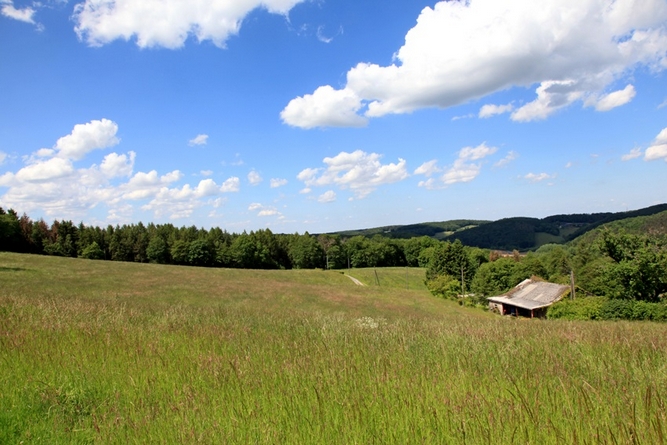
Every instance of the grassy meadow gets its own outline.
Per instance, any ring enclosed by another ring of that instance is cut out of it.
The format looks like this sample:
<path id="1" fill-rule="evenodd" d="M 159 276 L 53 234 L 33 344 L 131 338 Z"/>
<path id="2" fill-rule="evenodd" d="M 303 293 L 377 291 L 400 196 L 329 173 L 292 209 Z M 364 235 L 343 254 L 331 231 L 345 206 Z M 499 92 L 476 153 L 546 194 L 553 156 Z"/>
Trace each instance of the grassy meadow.
<path id="1" fill-rule="evenodd" d="M 423 285 L 423 271 L 401 269 L 353 270 L 348 273 L 368 285 L 359 287 L 339 271 L 261 271 L 195 268 L 97 261 L 0 253 L 0 443 L 271 443 L 381 444 L 390 443 L 552 444 L 571 443 L 667 443 L 667 325 L 635 322 L 572 322 L 508 319 L 432 297 Z"/>

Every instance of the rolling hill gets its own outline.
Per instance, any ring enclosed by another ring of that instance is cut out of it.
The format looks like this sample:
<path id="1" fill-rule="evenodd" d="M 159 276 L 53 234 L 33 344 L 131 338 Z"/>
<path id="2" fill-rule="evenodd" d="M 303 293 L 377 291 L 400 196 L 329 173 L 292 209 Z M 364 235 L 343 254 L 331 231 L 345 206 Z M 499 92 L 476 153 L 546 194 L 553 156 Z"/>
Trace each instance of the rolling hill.
<path id="1" fill-rule="evenodd" d="M 637 210 L 613 213 L 560 214 L 541 218 L 518 217 L 502 219 L 494 222 L 475 220 L 457 220 L 406 225 L 389 226 L 367 229 L 346 231 L 334 233 L 343 237 L 362 236 L 371 237 L 377 234 L 392 238 L 409 238 L 423 236 L 444 240 L 459 240 L 465 245 L 498 250 L 530 250 L 549 243 L 566 243 L 602 225 L 637 217 L 647 217 L 667 212 L 667 204 L 660 204 Z M 656 218 L 646 230 L 667 225 L 663 220 L 667 220 L 666 216 Z"/>

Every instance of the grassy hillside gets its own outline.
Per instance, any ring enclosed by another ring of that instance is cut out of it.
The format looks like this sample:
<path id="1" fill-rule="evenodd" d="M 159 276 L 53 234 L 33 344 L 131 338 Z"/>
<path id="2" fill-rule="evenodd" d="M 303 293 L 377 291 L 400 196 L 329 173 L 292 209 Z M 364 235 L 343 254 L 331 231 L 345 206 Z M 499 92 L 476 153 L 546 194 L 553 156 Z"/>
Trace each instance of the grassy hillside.
<path id="1" fill-rule="evenodd" d="M 567 322 L 507 319 L 431 297 L 420 285 L 420 270 L 409 270 L 405 290 L 405 269 L 377 270 L 381 286 L 374 285 L 375 270 L 353 270 L 349 273 L 369 285 L 357 286 L 340 272 L 223 270 L 94 261 L 0 253 L 0 443 L 357 443 L 665 443 L 667 428 L 667 328 L 664 324 Z"/>
<path id="2" fill-rule="evenodd" d="M 667 236 L 667 211 L 648 216 L 642 216 L 612 221 L 600 226 L 596 227 L 596 230 L 591 230 L 571 241 L 576 244 L 581 242 L 588 243 L 594 242 L 600 232 L 599 230 L 601 227 L 608 228 L 613 231 L 623 231 L 632 234 L 650 234 L 656 236 Z"/>

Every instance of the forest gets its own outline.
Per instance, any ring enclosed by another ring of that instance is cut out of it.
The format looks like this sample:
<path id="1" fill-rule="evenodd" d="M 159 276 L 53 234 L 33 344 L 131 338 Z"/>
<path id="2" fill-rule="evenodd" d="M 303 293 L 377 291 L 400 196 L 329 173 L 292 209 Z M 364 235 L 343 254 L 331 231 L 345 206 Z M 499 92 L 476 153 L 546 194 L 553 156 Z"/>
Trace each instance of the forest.
<path id="1" fill-rule="evenodd" d="M 334 269 L 376 267 L 423 267 L 426 271 L 426 285 L 435 296 L 459 300 L 464 305 L 485 307 L 487 297 L 504 293 L 526 278 L 535 277 L 557 283 L 569 284 L 571 272 L 576 278 L 576 299 L 557 304 L 549 310 L 550 317 L 594 319 L 617 318 L 667 320 L 665 297 L 667 293 L 667 211 L 608 222 L 564 244 L 545 244 L 533 251 L 502 251 L 466 245 L 459 240 L 439 240 L 432 237 L 392 238 L 376 233 L 372 236 L 331 234 L 275 234 L 266 229 L 236 234 L 217 228 L 177 227 L 171 224 L 135 224 L 100 227 L 55 220 L 51 225 L 42 220 L 33 221 L 29 216 L 0 208 L 0 250 L 88 259 L 211 267 L 254 269 Z"/>

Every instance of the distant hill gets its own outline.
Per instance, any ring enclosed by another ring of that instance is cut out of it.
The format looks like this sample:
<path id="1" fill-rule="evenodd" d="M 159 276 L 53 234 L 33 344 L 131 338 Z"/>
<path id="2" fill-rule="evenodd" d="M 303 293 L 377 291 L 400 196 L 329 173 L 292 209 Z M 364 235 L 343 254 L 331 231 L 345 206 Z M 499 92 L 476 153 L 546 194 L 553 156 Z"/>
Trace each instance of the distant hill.
<path id="1" fill-rule="evenodd" d="M 608 228 L 613 231 L 623 231 L 632 234 L 647 234 L 661 236 L 667 236 L 667 210 L 655 214 L 646 216 L 639 216 L 616 220 L 604 223 L 604 227 Z M 581 236 L 573 240 L 574 244 L 579 242 L 592 243 L 596 239 L 600 231 L 592 229 Z M 599 224 L 596 228 L 601 227 Z"/>
<path id="2" fill-rule="evenodd" d="M 438 239 L 443 239 L 455 233 L 489 223 L 489 221 L 477 220 L 451 220 L 443 222 L 432 222 L 416 224 L 388 226 L 366 229 L 354 230 L 330 233 L 344 237 L 360 236 L 371 237 L 377 234 L 391 238 L 396 238 L 407 239 L 416 237 L 427 236 Z"/>
<path id="3" fill-rule="evenodd" d="M 566 243 L 602 225 L 640 217 L 653 217 L 627 224 L 643 227 L 638 230 L 667 232 L 667 204 L 661 204 L 637 210 L 614 213 L 570 214 L 553 215 L 542 219 L 525 217 L 507 218 L 492 222 L 479 220 L 457 220 L 406 225 L 388 226 L 368 229 L 339 232 L 333 233 L 346 237 L 359 235 L 369 237 L 379 234 L 386 237 L 403 239 L 422 236 L 427 236 L 443 240 L 459 240 L 465 245 L 498 250 L 531 250 L 548 243 Z"/>

